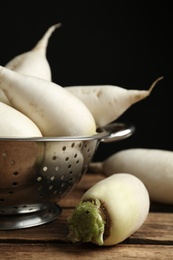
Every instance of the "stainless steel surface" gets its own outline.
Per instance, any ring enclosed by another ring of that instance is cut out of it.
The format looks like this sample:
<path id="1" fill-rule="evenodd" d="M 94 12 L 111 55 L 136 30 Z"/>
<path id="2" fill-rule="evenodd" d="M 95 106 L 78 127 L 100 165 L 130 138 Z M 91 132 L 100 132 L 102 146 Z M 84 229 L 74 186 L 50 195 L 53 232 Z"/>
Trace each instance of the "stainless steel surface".
<path id="1" fill-rule="evenodd" d="M 0 230 L 12 230 L 16 229 L 27 228 L 40 225 L 55 220 L 61 213 L 61 208 L 57 205 L 53 203 L 48 203 L 45 209 L 34 212 L 30 214 L 26 214 L 6 215 L 1 215 L 0 220 Z"/>
<path id="2" fill-rule="evenodd" d="M 103 137 L 101 141 L 106 142 L 106 143 L 109 142 L 118 141 L 127 138 L 132 135 L 135 131 L 135 126 L 130 123 L 125 123 L 127 124 L 121 123 L 113 123 L 115 124 L 110 124 L 105 126 L 105 127 L 100 128 L 100 130 L 101 132 L 106 131 L 109 133 L 107 136 Z M 115 130 L 116 128 L 116 132 Z M 99 132 L 99 129 L 98 130 Z"/>
<path id="3" fill-rule="evenodd" d="M 13 229 L 24 228 L 49 222 L 58 217 L 61 211 L 57 203 L 73 189 L 85 173 L 100 142 L 113 141 L 119 140 L 129 136 L 135 131 L 133 126 L 120 123 L 115 123 L 104 127 L 103 129 L 99 129 L 99 133 L 90 137 L 79 137 L 25 138 L 0 138 L 0 229 Z"/>

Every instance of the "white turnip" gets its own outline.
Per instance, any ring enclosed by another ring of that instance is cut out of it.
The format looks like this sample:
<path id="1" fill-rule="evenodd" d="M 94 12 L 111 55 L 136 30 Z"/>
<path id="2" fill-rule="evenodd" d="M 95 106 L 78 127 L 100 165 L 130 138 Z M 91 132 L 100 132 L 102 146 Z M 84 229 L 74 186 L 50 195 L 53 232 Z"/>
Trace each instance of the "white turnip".
<path id="1" fill-rule="evenodd" d="M 50 26 L 44 35 L 38 42 L 33 49 L 24 53 L 18 55 L 9 61 L 5 66 L 7 68 L 21 73 L 38 77 L 48 80 L 52 80 L 51 69 L 49 63 L 46 56 L 46 52 L 49 39 L 52 34 L 57 27 L 58 29 L 61 25 L 61 23 L 60 23 Z"/>
<path id="2" fill-rule="evenodd" d="M 8 99 L 5 94 L 2 90 L 1 88 L 0 91 L 0 102 L 2 102 L 8 105 L 11 105 Z"/>
<path id="3" fill-rule="evenodd" d="M 137 231 L 147 218 L 149 210 L 150 202 L 148 192 L 143 183 L 135 176 L 125 173 L 118 173 L 110 176 L 100 181 L 94 185 L 87 191 L 85 192 L 80 201 L 69 218 L 68 219 L 69 231 L 68 238 L 74 243 L 79 242 L 92 242 L 100 246 L 109 246 L 117 244 L 121 242 Z"/>
<path id="4" fill-rule="evenodd" d="M 85 136 L 92 135 L 96 133 L 96 127 L 94 119 L 92 115 L 82 101 L 81 101 L 76 97 L 62 87 L 50 81 L 45 80 L 40 78 L 28 75 L 24 75 L 1 66 L 0 67 L 0 87 L 4 92 L 13 107 L 21 112 L 31 119 L 38 127 L 44 136 Z"/>
<path id="5" fill-rule="evenodd" d="M 151 200 L 155 202 L 167 204 L 173 204 L 173 152 L 168 150 L 143 148 L 132 148 L 130 149 L 125 149 L 113 154 L 109 157 L 103 162 L 99 163 L 96 162 L 91 164 L 90 169 L 95 171 L 104 173 L 107 177 L 113 174 L 119 173 L 119 171 L 124 171 L 129 173 L 139 178 L 145 185 L 149 193 Z"/>
<path id="6" fill-rule="evenodd" d="M 36 125 L 27 117 L 23 114 L 19 112 L 19 111 L 4 103 L 0 102 L 0 137 L 42 137 L 42 135 L 40 131 Z"/>
<path id="7" fill-rule="evenodd" d="M 126 89 L 118 86 L 110 85 L 106 85 L 84 86 L 69 86 L 65 87 L 68 91 L 80 99 L 88 108 L 92 114 L 95 120 L 97 127 L 102 127 L 110 123 L 115 120 L 123 114 L 129 107 L 150 95 L 150 94 L 157 82 L 163 78 L 162 76 L 154 81 L 149 90 L 144 90 Z"/>

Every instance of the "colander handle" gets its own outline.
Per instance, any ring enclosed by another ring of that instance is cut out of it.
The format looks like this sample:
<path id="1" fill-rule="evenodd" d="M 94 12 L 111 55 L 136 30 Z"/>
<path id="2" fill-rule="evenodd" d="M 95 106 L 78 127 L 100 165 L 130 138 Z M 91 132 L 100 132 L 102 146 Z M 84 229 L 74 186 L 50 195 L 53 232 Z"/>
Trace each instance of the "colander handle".
<path id="1" fill-rule="evenodd" d="M 127 138 L 133 134 L 135 130 L 135 128 L 133 124 L 129 123 L 121 123 L 115 122 L 117 123 L 112 123 L 107 125 L 104 127 L 100 128 L 100 131 L 104 131 L 103 130 L 109 133 L 109 134 L 102 139 L 100 140 L 103 142 L 109 142 L 118 141 Z M 99 132 L 99 129 L 98 130 Z"/>

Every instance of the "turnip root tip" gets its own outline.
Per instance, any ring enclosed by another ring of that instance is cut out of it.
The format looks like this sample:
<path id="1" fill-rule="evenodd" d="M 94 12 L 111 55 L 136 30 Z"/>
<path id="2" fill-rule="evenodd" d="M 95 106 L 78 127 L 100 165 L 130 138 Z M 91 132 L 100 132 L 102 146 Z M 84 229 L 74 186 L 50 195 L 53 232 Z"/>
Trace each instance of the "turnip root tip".
<path id="1" fill-rule="evenodd" d="M 153 89 L 158 82 L 164 78 L 163 76 L 162 76 L 158 78 L 153 82 L 148 91 L 149 93 L 150 94 Z"/>
<path id="2" fill-rule="evenodd" d="M 56 29 L 61 27 L 63 25 L 60 23 L 56 23 L 58 24 L 55 24 L 48 28 L 48 29 L 41 39 L 38 42 L 33 49 L 34 51 L 38 49 L 42 49 L 45 54 L 45 51 L 47 47 L 49 39 L 52 34 Z"/>
<path id="3" fill-rule="evenodd" d="M 5 66 L 7 68 L 23 74 L 35 76 L 41 78 L 52 81 L 52 75 L 50 66 L 46 56 L 46 52 L 48 44 L 49 39 L 52 34 L 55 30 L 55 29 L 60 27 L 62 23 L 58 23 L 53 25 L 52 25 L 38 42 L 33 49 L 24 53 L 18 55 L 8 62 Z"/>
<path id="4" fill-rule="evenodd" d="M 144 90 L 126 89 L 118 86 L 110 85 L 106 85 L 84 86 L 71 86 L 65 87 L 66 89 L 81 100 L 88 108 L 92 114 L 95 120 L 97 127 L 102 127 L 114 121 L 124 113 L 129 107 L 138 102 L 148 97 L 155 86 L 163 77 L 160 77 L 154 81 L 149 89 L 150 90 Z"/>

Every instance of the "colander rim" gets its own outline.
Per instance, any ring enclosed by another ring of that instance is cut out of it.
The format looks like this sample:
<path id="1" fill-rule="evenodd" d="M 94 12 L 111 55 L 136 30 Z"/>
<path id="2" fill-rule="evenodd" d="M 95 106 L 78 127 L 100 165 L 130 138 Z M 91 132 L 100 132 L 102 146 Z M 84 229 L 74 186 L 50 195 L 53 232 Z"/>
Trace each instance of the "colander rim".
<path id="1" fill-rule="evenodd" d="M 22 141 L 31 142 L 43 142 L 60 141 L 83 141 L 96 140 L 100 140 L 105 138 L 109 136 L 110 134 L 111 133 L 105 130 L 103 132 L 99 132 L 93 135 L 89 136 L 68 136 L 50 137 L 0 137 L 0 141 L 14 141 L 18 142 Z"/>
<path id="2" fill-rule="evenodd" d="M 6 141 L 6 142 L 10 141 L 10 142 L 14 141 L 15 142 L 62 142 L 74 141 L 72 142 L 79 141 L 105 141 L 103 142 L 115 141 L 123 139 L 129 137 L 135 130 L 135 126 L 129 122 L 124 123 L 120 122 L 115 122 L 111 123 L 106 125 L 107 126 L 97 128 L 96 130 L 96 134 L 89 136 L 61 136 L 55 137 L 57 136 L 51 137 L 1 137 L 0 135 L 0 142 Z"/>

